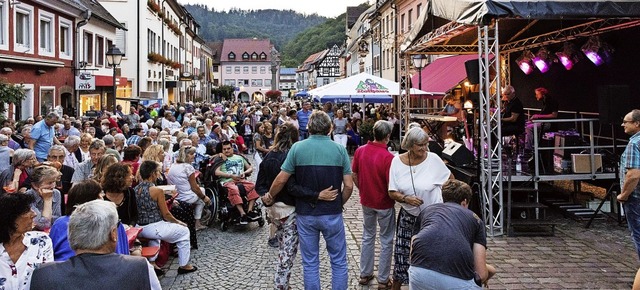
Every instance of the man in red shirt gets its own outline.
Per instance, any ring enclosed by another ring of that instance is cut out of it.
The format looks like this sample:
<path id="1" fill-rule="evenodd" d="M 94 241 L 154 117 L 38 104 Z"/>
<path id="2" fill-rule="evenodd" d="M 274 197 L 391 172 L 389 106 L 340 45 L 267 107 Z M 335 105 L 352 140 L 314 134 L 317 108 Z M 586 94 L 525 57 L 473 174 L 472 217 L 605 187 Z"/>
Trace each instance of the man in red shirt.
<path id="1" fill-rule="evenodd" d="M 376 230 L 376 222 L 380 227 L 380 242 L 381 248 L 380 252 L 377 278 L 380 288 L 388 287 L 391 282 L 389 278 L 393 248 L 393 242 L 395 226 L 395 202 L 388 195 L 389 169 L 394 156 L 386 149 L 393 129 L 393 124 L 388 121 L 380 120 L 375 123 L 373 129 L 375 141 L 371 141 L 356 150 L 352 164 L 352 175 L 355 184 L 359 189 L 364 225 L 362 239 L 360 271 L 360 278 L 359 283 L 366 286 L 373 278 L 374 254 Z"/>

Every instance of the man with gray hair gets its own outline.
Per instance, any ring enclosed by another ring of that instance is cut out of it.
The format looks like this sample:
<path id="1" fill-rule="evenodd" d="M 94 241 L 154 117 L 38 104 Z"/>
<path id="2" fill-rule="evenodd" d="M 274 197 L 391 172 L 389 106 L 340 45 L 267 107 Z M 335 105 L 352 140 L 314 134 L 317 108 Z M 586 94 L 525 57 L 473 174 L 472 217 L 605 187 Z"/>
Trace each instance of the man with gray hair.
<path id="1" fill-rule="evenodd" d="M 118 159 L 118 163 L 122 161 L 122 157 L 118 151 L 114 149 L 115 143 L 115 138 L 111 135 L 105 135 L 102 139 L 105 145 L 106 149 L 105 154 L 110 154 L 114 156 Z"/>
<path id="2" fill-rule="evenodd" d="M 351 196 L 353 188 L 353 182 L 350 161 L 346 148 L 332 141 L 328 135 L 332 126 L 330 117 L 324 111 L 316 111 L 309 116 L 307 129 L 310 135 L 308 139 L 295 143 L 290 150 L 281 168 L 269 191 L 263 198 L 264 204 L 271 204 L 274 198 L 281 190 L 291 176 L 295 174 L 297 183 L 317 192 L 321 192 L 326 189 L 337 189 L 337 191 L 326 195 L 321 194 L 315 202 L 300 198 L 296 199 L 297 228 L 298 228 L 303 269 L 305 289 L 321 289 L 320 280 L 319 255 L 319 236 L 322 232 L 331 261 L 332 275 L 332 289 L 348 289 L 348 265 L 346 255 L 347 250 L 342 211 L 343 206 Z"/>
<path id="3" fill-rule="evenodd" d="M 73 183 L 77 183 L 84 180 L 88 179 L 92 176 L 93 172 L 93 168 L 98 162 L 106 152 L 106 148 L 102 140 L 96 140 L 92 142 L 89 148 L 90 155 L 90 159 L 84 161 L 76 168 L 71 181 Z"/>
<path id="4" fill-rule="evenodd" d="M 40 163 L 47 159 L 48 151 L 51 146 L 55 144 L 59 145 L 63 144 L 56 138 L 54 125 L 58 122 L 58 116 L 54 113 L 48 113 L 46 117 L 35 124 L 32 128 L 30 134 L 31 138 L 28 143 L 28 148 L 34 150 L 37 158 Z"/>
<path id="5" fill-rule="evenodd" d="M 78 206 L 69 218 L 68 231 L 68 240 L 71 248 L 77 254 L 66 261 L 49 263 L 45 268 L 44 264 L 35 270 L 31 282 L 31 289 L 155 289 L 162 289 L 152 266 L 142 257 L 114 254 L 117 242 L 118 214 L 114 203 L 101 200 L 94 200 Z"/>
<path id="6" fill-rule="evenodd" d="M 389 277 L 393 251 L 393 242 L 395 230 L 395 201 L 388 196 L 389 170 L 394 156 L 388 151 L 387 147 L 394 125 L 388 121 L 380 120 L 373 125 L 374 141 L 370 141 L 365 145 L 358 148 L 355 152 L 352 165 L 354 183 L 359 188 L 360 202 L 362 206 L 363 224 L 362 244 L 360 262 L 360 275 L 359 284 L 367 286 L 373 277 L 375 251 L 376 224 L 380 225 L 380 250 L 377 280 L 379 284 L 378 288 L 388 287 L 391 283 Z"/>
<path id="7" fill-rule="evenodd" d="M 80 143 L 80 137 L 72 135 L 66 138 L 63 145 L 65 149 L 65 158 L 63 164 L 69 166 L 75 170 L 82 161 L 82 154 L 79 149 Z"/>
<path id="8" fill-rule="evenodd" d="M 504 103 L 501 119 L 501 128 L 502 136 L 517 135 L 524 133 L 525 127 L 525 117 L 522 102 L 516 97 L 515 90 L 512 86 L 508 85 L 501 90 L 501 99 Z"/>
<path id="9" fill-rule="evenodd" d="M 10 167 L 10 163 L 11 157 L 13 154 L 14 150 L 9 147 L 8 148 L 9 139 L 10 138 L 3 134 L 0 134 L 0 173 Z"/>

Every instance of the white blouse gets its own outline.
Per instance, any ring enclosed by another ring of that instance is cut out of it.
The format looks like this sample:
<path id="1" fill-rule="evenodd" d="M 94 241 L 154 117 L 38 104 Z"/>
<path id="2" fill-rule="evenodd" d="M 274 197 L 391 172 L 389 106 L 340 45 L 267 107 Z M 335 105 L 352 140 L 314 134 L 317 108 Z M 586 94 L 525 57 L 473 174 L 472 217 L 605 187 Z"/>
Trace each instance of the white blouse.
<path id="1" fill-rule="evenodd" d="M 400 160 L 400 156 L 395 156 L 392 161 L 389 174 L 389 191 L 397 191 L 410 196 L 419 196 L 424 202 L 419 208 L 406 203 L 401 203 L 401 206 L 409 213 L 414 216 L 418 216 L 421 210 L 431 204 L 443 202 L 441 187 L 448 179 L 451 173 L 439 156 L 429 151 L 427 158 L 421 163 L 415 166 L 411 166 L 406 165 Z"/>
<path id="2" fill-rule="evenodd" d="M 41 265 L 41 264 L 54 261 L 54 257 L 52 245 L 52 241 L 46 233 L 36 231 L 26 232 L 22 242 L 26 247 L 25 251 L 21 255 L 15 265 L 4 247 L 4 244 L 0 243 L 0 289 L 5 289 L 26 290 L 30 289 L 30 284 L 33 271 Z"/>

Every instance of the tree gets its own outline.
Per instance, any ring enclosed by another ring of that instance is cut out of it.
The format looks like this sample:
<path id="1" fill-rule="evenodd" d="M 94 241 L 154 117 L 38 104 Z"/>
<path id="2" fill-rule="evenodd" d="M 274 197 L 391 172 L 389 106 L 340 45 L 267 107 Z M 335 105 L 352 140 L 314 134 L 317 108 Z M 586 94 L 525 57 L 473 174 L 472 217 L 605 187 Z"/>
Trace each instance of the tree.
<path id="1" fill-rule="evenodd" d="M 18 85 L 9 83 L 4 79 L 0 79 L 0 114 L 4 113 L 9 108 L 4 104 L 12 104 L 19 103 L 24 100 L 26 96 L 24 88 L 22 84 Z"/>
<path id="2" fill-rule="evenodd" d="M 232 100 L 234 95 L 234 90 L 236 89 L 232 86 L 227 85 L 223 85 L 216 88 L 212 89 L 212 93 L 214 94 L 214 98 L 217 100 Z"/>

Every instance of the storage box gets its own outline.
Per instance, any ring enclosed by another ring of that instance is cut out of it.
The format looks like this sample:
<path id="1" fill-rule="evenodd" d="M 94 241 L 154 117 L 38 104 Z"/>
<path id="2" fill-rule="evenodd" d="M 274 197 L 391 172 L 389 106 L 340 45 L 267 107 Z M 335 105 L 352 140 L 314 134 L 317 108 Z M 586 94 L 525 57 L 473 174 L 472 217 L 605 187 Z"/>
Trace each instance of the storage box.
<path id="1" fill-rule="evenodd" d="M 591 154 L 571 154 L 572 165 L 572 169 L 574 173 L 591 173 Z M 602 154 L 594 154 L 595 172 L 602 172 Z"/>
<path id="2" fill-rule="evenodd" d="M 602 201 L 598 199 L 595 199 L 595 200 L 587 202 L 587 207 L 595 211 L 599 205 Z M 610 206 L 610 202 L 608 201 L 606 201 L 600 210 L 607 213 L 611 212 Z"/>

